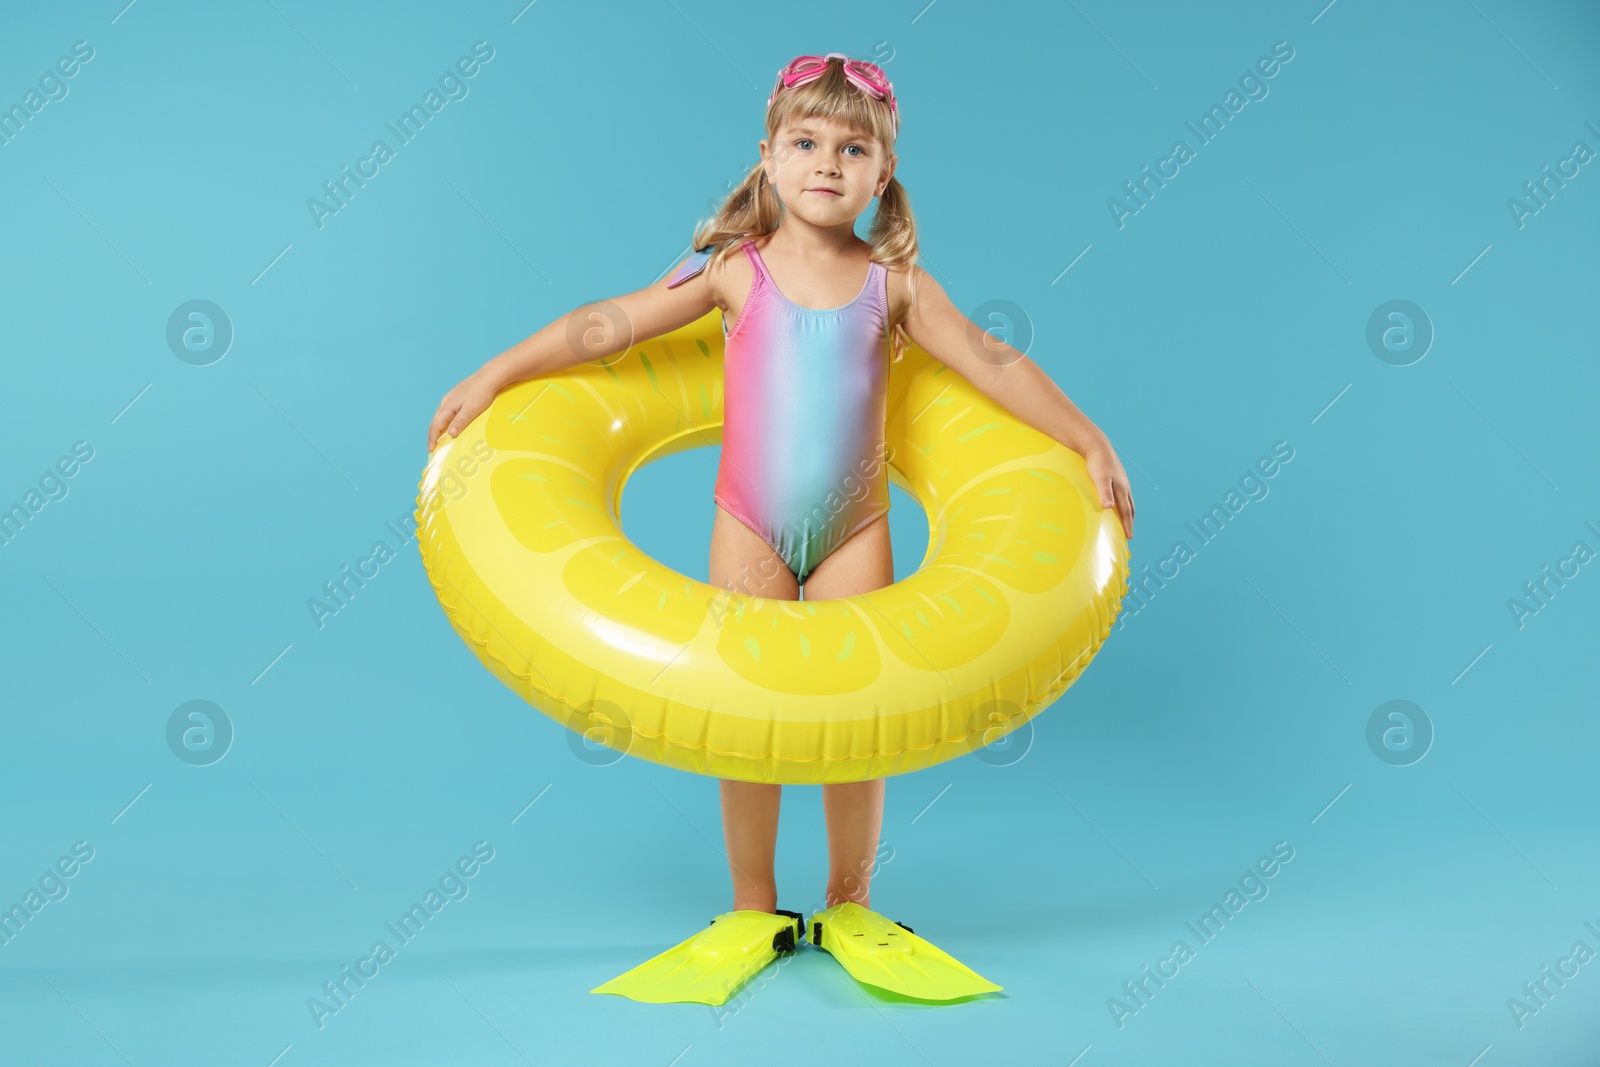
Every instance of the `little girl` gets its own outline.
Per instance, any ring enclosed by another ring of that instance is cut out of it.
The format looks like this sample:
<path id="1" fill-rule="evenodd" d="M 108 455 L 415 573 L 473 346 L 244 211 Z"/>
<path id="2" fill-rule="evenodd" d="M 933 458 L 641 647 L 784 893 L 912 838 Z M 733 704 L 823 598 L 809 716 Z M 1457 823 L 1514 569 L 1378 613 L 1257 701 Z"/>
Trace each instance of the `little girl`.
<path id="1" fill-rule="evenodd" d="M 1132 537 L 1134 510 L 1128 479 L 1109 441 L 1036 364 L 962 315 L 917 260 L 916 232 L 906 191 L 895 178 L 898 110 L 892 86 L 878 67 L 833 54 L 797 57 L 781 70 L 768 105 L 760 159 L 714 217 L 695 229 L 693 255 L 666 279 L 642 290 L 574 310 L 496 357 L 444 396 L 428 430 L 430 452 L 443 430 L 457 436 L 509 384 L 618 354 L 721 308 L 724 333 L 724 429 L 709 566 L 711 584 L 765 598 L 816 600 L 859 595 L 893 583 L 884 438 L 887 365 L 912 341 L 1021 420 L 1083 455 L 1103 507 L 1116 507 L 1126 535 Z M 722 1003 L 739 983 L 806 933 L 797 913 L 778 911 L 773 865 L 782 785 L 722 780 L 721 801 L 734 905 L 702 933 L 600 988 L 642 1000 Z M 825 910 L 813 918 L 812 938 L 863 981 L 929 1000 L 998 988 L 868 908 L 880 832 L 885 780 L 822 785 L 830 861 Z M 843 939 L 914 949 L 917 981 L 896 971 L 897 964 L 848 958 L 838 938 L 824 940 L 820 919 L 862 936 Z M 868 239 L 856 236 L 855 221 L 877 199 Z M 964 973 L 930 986 L 925 978 L 947 962 Z M 843 499 L 847 505 L 833 514 L 823 501 Z"/>

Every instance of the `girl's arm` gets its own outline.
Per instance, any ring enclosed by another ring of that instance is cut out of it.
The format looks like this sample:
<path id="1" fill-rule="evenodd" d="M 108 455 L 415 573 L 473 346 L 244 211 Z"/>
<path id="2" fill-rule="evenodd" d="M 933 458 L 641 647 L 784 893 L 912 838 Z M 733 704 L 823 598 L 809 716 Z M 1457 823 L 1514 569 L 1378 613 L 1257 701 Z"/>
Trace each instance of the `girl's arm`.
<path id="1" fill-rule="evenodd" d="M 491 403 L 498 392 L 511 384 L 588 362 L 606 359 L 636 344 L 684 326 L 707 314 L 717 303 L 706 270 L 668 289 L 676 270 L 649 287 L 572 310 L 496 356 L 446 394 L 430 424 L 426 444 L 431 452 L 443 431 L 456 436 Z"/>
<path id="2" fill-rule="evenodd" d="M 1134 507 L 1128 478 L 1107 436 L 1079 409 L 1035 362 L 979 327 L 960 312 L 933 278 L 917 266 L 917 301 L 908 309 L 903 327 L 914 342 L 1020 420 L 1084 456 L 1103 507 L 1117 507 L 1127 538 L 1133 535 Z"/>

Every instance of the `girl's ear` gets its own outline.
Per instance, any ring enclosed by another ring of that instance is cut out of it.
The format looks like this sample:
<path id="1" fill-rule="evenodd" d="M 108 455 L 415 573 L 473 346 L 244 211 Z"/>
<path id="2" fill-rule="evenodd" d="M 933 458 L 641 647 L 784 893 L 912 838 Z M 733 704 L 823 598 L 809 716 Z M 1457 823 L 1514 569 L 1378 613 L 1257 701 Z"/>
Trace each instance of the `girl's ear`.
<path id="1" fill-rule="evenodd" d="M 892 151 L 884 170 L 881 174 L 875 196 L 881 196 L 886 188 L 888 184 L 893 177 L 897 161 L 897 157 Z"/>

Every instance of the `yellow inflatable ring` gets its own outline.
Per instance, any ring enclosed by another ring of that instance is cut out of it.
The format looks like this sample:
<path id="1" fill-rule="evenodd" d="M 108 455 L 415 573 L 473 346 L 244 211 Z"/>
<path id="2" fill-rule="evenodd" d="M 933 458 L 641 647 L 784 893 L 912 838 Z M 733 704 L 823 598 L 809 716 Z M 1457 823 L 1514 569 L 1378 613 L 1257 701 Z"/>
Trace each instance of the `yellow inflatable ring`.
<path id="1" fill-rule="evenodd" d="M 858 596 L 813 602 L 760 598 L 695 581 L 651 559 L 622 534 L 618 519 L 623 488 L 633 472 L 657 457 L 722 440 L 722 330 L 716 310 L 695 323 L 635 346 L 609 363 L 594 362 L 509 386 L 457 438 L 441 437 L 423 473 L 416 511 L 420 552 L 431 584 L 455 630 L 496 677 L 548 717 L 612 749 L 693 773 L 753 782 L 817 784 L 866 780 L 922 769 L 996 741 L 1032 718 L 1078 678 L 1109 632 L 1126 590 L 1129 551 L 1115 509 L 1101 509 L 1082 456 L 1017 420 L 915 345 L 891 368 L 886 429 L 891 481 L 916 497 L 929 518 L 929 547 L 919 570 L 896 584 Z"/>

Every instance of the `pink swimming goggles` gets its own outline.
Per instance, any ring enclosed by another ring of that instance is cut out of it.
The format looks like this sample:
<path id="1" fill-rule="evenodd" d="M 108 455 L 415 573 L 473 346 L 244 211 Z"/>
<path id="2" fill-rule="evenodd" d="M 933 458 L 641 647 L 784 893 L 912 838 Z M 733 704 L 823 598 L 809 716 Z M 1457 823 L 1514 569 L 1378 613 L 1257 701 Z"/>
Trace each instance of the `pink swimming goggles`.
<path id="1" fill-rule="evenodd" d="M 846 79 L 860 91 L 876 99 L 887 99 L 896 135 L 898 134 L 898 112 L 892 84 L 879 66 L 862 61 L 851 60 L 842 53 L 830 52 L 825 56 L 805 55 L 794 58 L 778 72 L 777 80 L 767 102 L 769 107 L 780 88 L 795 88 L 819 79 L 826 73 L 829 59 L 838 58 L 844 61 L 843 66 Z"/>

